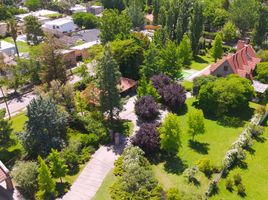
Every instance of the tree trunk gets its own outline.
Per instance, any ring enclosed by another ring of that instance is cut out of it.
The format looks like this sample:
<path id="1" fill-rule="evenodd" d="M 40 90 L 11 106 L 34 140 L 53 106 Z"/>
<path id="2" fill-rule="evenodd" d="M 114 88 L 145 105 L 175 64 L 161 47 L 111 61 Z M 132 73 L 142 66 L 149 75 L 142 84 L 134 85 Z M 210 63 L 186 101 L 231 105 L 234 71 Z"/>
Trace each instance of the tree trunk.
<path id="1" fill-rule="evenodd" d="M 19 51 L 18 49 L 16 40 L 13 39 L 14 41 L 15 46 L 17 53 L 18 58 L 20 58 Z"/>
<path id="2" fill-rule="evenodd" d="M 4 99 L 4 100 L 8 114 L 9 118 L 9 121 L 11 119 L 11 115 L 9 109 L 6 99 L 6 98 L 3 91 L 2 87 L 0 87 L 1 92 Z"/>

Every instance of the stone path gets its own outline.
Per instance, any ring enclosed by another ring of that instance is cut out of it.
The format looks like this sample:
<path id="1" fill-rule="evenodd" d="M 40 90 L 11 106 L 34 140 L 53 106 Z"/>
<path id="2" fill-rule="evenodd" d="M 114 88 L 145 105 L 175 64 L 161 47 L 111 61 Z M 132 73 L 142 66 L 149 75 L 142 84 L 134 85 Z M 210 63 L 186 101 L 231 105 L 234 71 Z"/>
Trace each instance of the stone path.
<path id="1" fill-rule="evenodd" d="M 62 198 L 62 200 L 89 200 L 94 197 L 97 191 L 101 185 L 104 179 L 108 173 L 114 166 L 114 162 L 121 153 L 124 147 L 123 147 L 116 149 L 112 148 L 114 147 L 105 146 L 101 146 L 95 153 L 92 157 L 91 161 L 88 163 L 82 172 L 71 187 L 69 191 Z"/>

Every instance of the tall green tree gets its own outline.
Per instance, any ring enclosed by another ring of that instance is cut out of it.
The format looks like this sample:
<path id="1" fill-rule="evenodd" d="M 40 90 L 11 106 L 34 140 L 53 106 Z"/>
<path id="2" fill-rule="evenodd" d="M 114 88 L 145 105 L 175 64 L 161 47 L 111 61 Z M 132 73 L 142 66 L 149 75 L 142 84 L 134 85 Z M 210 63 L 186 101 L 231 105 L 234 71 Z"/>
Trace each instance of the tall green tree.
<path id="1" fill-rule="evenodd" d="M 100 21 L 100 27 L 101 35 L 100 33 L 101 42 L 105 44 L 106 43 L 110 41 L 112 41 L 118 37 L 122 39 L 122 38 L 126 38 L 127 34 L 128 36 L 132 27 L 132 23 L 130 18 L 129 17 L 125 12 L 121 13 L 120 14 L 118 10 L 105 10 L 103 13 L 103 15 Z"/>
<path id="2" fill-rule="evenodd" d="M 160 57 L 161 57 L 160 62 L 162 70 L 161 71 L 168 76 L 174 79 L 179 77 L 181 72 L 181 63 L 179 59 L 178 50 L 176 45 L 175 42 L 169 41 L 168 41 L 166 45 L 166 47 L 161 50 Z"/>
<path id="3" fill-rule="evenodd" d="M 48 36 L 45 41 L 45 42 L 41 44 L 41 48 L 39 54 L 40 62 L 42 66 L 41 77 L 42 82 L 46 83 L 49 85 L 52 80 L 58 80 L 62 83 L 65 83 L 67 79 L 66 72 L 66 68 L 63 63 L 63 57 L 60 51 L 62 47 L 62 46 L 57 39 L 51 36 Z"/>
<path id="4" fill-rule="evenodd" d="M 148 95 L 153 97 L 155 101 L 157 101 L 158 102 L 161 98 L 159 94 L 158 94 L 156 90 L 153 86 L 151 82 L 151 81 L 148 83 L 145 76 L 141 76 L 143 77 L 139 80 L 139 84 L 137 90 L 137 95 L 140 99 L 140 97 Z"/>
<path id="5" fill-rule="evenodd" d="M 109 116 L 110 120 L 112 120 L 114 116 L 118 116 L 120 109 L 121 111 L 121 107 L 120 96 L 118 86 L 120 79 L 121 74 L 120 74 L 118 65 L 114 58 L 113 57 L 112 52 L 109 46 L 107 45 L 106 44 L 105 49 L 103 55 L 98 64 L 97 69 L 97 81 L 99 86 L 100 92 L 100 106 L 103 113 L 107 112 Z"/>
<path id="6" fill-rule="evenodd" d="M 158 25 L 159 23 L 159 16 L 160 8 L 162 4 L 162 1 L 160 0 L 154 0 L 152 1 L 153 11 L 153 18 L 154 16 L 153 20 L 153 24 L 155 25 Z"/>
<path id="7" fill-rule="evenodd" d="M 58 109 L 54 102 L 50 99 L 45 99 L 41 97 L 32 100 L 27 107 L 27 115 L 28 119 L 26 122 L 24 132 L 20 136 L 23 146 L 27 152 L 31 157 L 35 157 L 39 155 L 45 156 L 49 154 L 51 148 L 59 149 L 63 146 L 66 135 L 66 128 L 68 119 L 66 113 Z"/>
<path id="8" fill-rule="evenodd" d="M 223 40 L 228 42 L 233 41 L 238 38 L 238 30 L 235 25 L 231 22 L 229 22 L 231 21 L 227 22 L 224 26 L 222 30 Z"/>
<path id="9" fill-rule="evenodd" d="M 38 159 L 39 163 L 38 174 L 38 179 L 37 177 L 38 183 L 38 191 L 36 195 L 38 199 L 44 199 L 44 200 L 48 199 L 52 199 L 55 197 L 56 193 L 56 184 L 52 177 L 51 172 L 49 169 L 49 168 L 43 159 L 39 156 Z"/>
<path id="10" fill-rule="evenodd" d="M 31 11 L 35 11 L 41 7 L 41 5 L 42 5 L 40 0 L 26 0 L 25 2 L 25 6 Z"/>
<path id="11" fill-rule="evenodd" d="M 266 6 L 262 6 L 260 10 L 260 14 L 257 22 L 254 29 L 253 36 L 253 40 L 254 44 L 259 45 L 257 46 L 262 46 L 263 42 L 268 38 L 268 7 Z"/>
<path id="12" fill-rule="evenodd" d="M 180 137 L 181 131 L 180 126 L 180 122 L 179 118 L 175 114 L 169 113 L 165 118 L 163 123 L 161 126 L 158 130 L 160 134 L 160 139 L 161 149 L 165 151 L 169 154 L 175 154 L 178 152 L 181 145 L 181 135 Z"/>
<path id="13" fill-rule="evenodd" d="M 211 54 L 212 52 L 212 56 L 214 59 L 216 63 L 217 59 L 221 58 L 223 53 L 222 40 L 222 38 L 220 34 L 218 33 L 215 38 L 212 49 L 210 50 L 212 50 Z"/>
<path id="14" fill-rule="evenodd" d="M 128 14 L 132 22 L 134 28 L 136 27 L 140 27 L 144 25 L 144 16 L 145 14 L 143 10 L 143 0 L 131 0 L 129 4 L 128 10 Z"/>
<path id="15" fill-rule="evenodd" d="M 202 110 L 193 110 L 195 111 L 191 111 L 188 116 L 188 122 L 187 120 L 188 126 L 188 133 L 192 136 L 192 140 L 194 140 L 194 138 L 196 135 L 205 133 L 204 115 L 203 114 Z"/>
<path id="16" fill-rule="evenodd" d="M 120 11 L 124 10 L 125 8 L 125 1 L 123 0 L 101 0 L 102 4 L 103 4 L 104 8 L 111 9 L 116 9 Z"/>
<path id="17" fill-rule="evenodd" d="M 190 33 L 191 47 L 193 52 L 193 56 L 195 56 L 198 54 L 199 46 L 199 42 L 201 37 L 203 33 L 204 26 L 204 22 L 203 7 L 201 3 L 197 1 L 195 1 L 193 7 L 193 13 L 191 18 L 190 29 Z"/>
<path id="18" fill-rule="evenodd" d="M 253 28 L 257 21 L 258 20 L 260 3 L 258 1 L 254 0 L 234 0 L 231 2 L 230 9 L 230 17 L 231 19 L 237 27 L 241 30 L 243 34 L 247 31 L 251 30 Z"/>
<path id="19" fill-rule="evenodd" d="M 11 134 L 13 130 L 11 126 L 12 126 L 11 122 L 10 122 L 7 120 L 5 120 L 5 109 L 1 109 L 0 112 L 0 144 L 6 144 L 10 138 L 10 134 Z"/>
<path id="20" fill-rule="evenodd" d="M 181 62 L 184 67 L 188 67 L 191 64 L 192 56 L 191 43 L 188 36 L 185 34 L 183 37 L 183 38 L 180 44 L 179 43 L 178 51 L 178 55 Z"/>
<path id="21" fill-rule="evenodd" d="M 18 46 L 17 45 L 18 29 L 17 21 L 16 20 L 12 18 L 13 19 L 9 19 L 7 22 L 7 29 L 12 38 L 15 45 L 16 51 L 18 58 L 20 57 L 19 54 Z"/>
<path id="22" fill-rule="evenodd" d="M 166 10 L 164 6 L 161 6 L 159 12 L 157 22 L 158 20 L 158 24 L 162 25 L 163 28 L 166 24 L 167 14 Z"/>
<path id="23" fill-rule="evenodd" d="M 42 26 L 41 24 L 38 20 L 38 18 L 32 15 L 30 15 L 24 18 L 25 27 L 27 28 L 25 29 L 26 33 L 26 35 L 28 43 L 31 42 L 35 45 L 39 44 L 42 40 L 42 38 L 44 35 L 43 31 L 41 27 Z"/>
<path id="24" fill-rule="evenodd" d="M 57 150 L 53 149 L 52 148 L 51 152 L 48 157 L 49 161 L 49 166 L 52 173 L 52 176 L 57 179 L 59 177 L 62 184 L 62 177 L 64 177 L 67 173 L 68 172 L 68 168 L 66 164 L 65 163 L 64 158 L 63 160 L 60 156 L 60 154 Z"/>

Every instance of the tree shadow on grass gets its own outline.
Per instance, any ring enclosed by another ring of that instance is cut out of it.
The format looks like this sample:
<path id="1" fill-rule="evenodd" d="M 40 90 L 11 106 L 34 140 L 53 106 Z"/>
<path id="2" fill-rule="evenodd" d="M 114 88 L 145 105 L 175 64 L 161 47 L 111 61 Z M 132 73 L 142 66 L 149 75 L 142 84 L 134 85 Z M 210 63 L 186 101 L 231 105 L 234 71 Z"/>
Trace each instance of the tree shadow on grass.
<path id="1" fill-rule="evenodd" d="M 195 151 L 201 154 L 208 154 L 209 148 L 209 144 L 207 143 L 202 143 L 197 141 L 189 140 L 188 142 L 188 146 Z"/>
<path id="2" fill-rule="evenodd" d="M 254 137 L 255 140 L 260 143 L 264 143 L 267 139 L 265 137 L 259 136 Z"/>
<path id="3" fill-rule="evenodd" d="M 256 150 L 249 146 L 246 146 L 245 149 L 247 151 L 252 155 L 254 155 Z"/>
<path id="4" fill-rule="evenodd" d="M 203 59 L 203 58 L 199 56 L 195 56 L 194 58 L 194 62 L 195 61 L 198 63 L 207 63 L 209 62 Z"/>
<path id="5" fill-rule="evenodd" d="M 71 184 L 70 186 L 70 183 L 66 182 L 62 182 L 61 184 L 61 182 L 57 182 L 56 185 L 56 190 L 58 193 L 58 195 L 56 196 L 61 197 L 66 193 L 67 193 L 70 188 Z"/>
<path id="6" fill-rule="evenodd" d="M 77 174 L 78 173 L 80 169 L 79 165 L 71 167 L 70 171 L 69 169 L 68 175 L 72 176 Z"/>
<path id="7" fill-rule="evenodd" d="M 164 163 L 164 170 L 168 173 L 175 174 L 179 175 L 183 173 L 184 170 L 188 167 L 182 159 L 175 155 L 169 156 L 167 155 L 163 152 L 162 152 L 157 155 L 156 155 L 149 157 L 149 159 L 151 163 L 156 165 L 160 163 Z"/>
<path id="8" fill-rule="evenodd" d="M 183 106 L 174 112 L 175 113 L 179 116 L 184 115 L 188 112 L 188 109 L 187 104 L 184 104 Z"/>

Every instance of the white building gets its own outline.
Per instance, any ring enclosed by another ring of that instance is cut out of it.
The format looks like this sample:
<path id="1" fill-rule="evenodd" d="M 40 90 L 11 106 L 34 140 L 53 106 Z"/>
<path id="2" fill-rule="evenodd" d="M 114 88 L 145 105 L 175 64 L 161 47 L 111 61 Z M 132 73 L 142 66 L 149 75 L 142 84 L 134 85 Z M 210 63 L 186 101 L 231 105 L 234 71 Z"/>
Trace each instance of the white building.
<path id="1" fill-rule="evenodd" d="M 58 34 L 66 33 L 70 33 L 74 31 L 78 28 L 78 26 L 74 24 L 73 19 L 69 17 L 64 17 L 66 18 L 61 18 L 54 20 L 46 22 L 44 25 L 42 25 L 43 30 L 51 33 Z"/>
<path id="2" fill-rule="evenodd" d="M 8 55 L 8 56 L 15 55 L 17 53 L 15 45 L 11 43 L 7 42 L 3 40 L 1 40 L 0 43 L 0 52 L 2 52 Z"/>
<path id="3" fill-rule="evenodd" d="M 86 7 L 82 6 L 83 5 L 76 4 L 76 5 L 70 8 L 70 10 L 72 13 L 87 12 Z"/>

